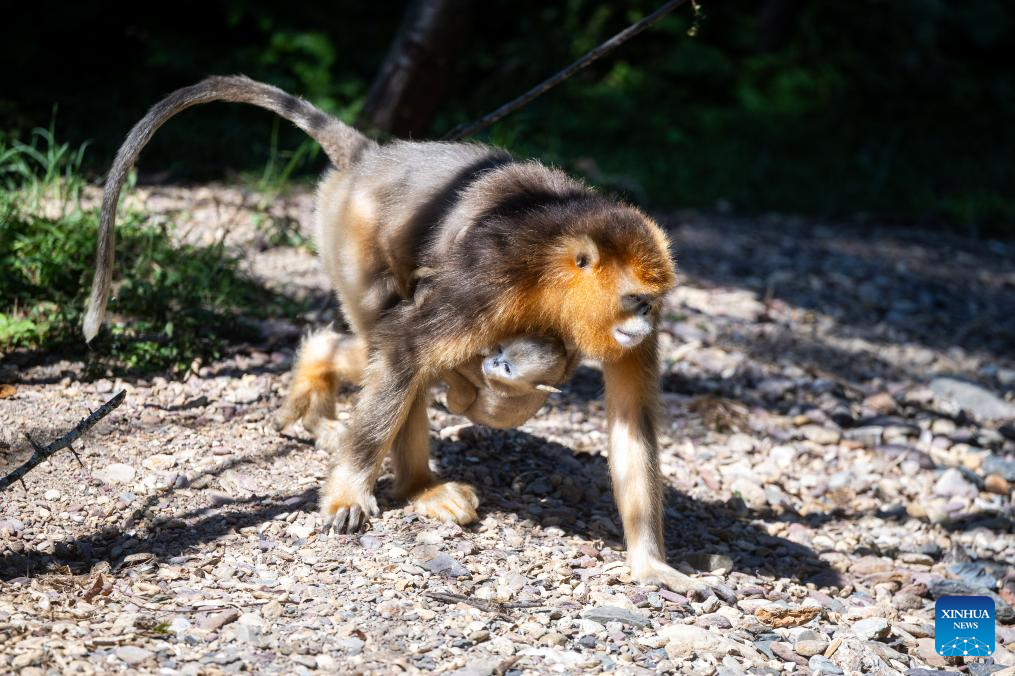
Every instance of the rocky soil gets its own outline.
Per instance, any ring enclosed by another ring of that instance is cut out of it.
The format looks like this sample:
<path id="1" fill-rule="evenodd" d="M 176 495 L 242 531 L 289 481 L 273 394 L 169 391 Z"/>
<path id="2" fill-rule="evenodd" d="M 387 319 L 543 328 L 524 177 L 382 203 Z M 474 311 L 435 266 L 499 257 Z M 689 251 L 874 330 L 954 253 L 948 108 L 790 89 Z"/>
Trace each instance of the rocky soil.
<path id="1" fill-rule="evenodd" d="M 716 595 L 696 600 L 630 580 L 606 468 L 601 372 L 592 362 L 528 424 L 509 433 L 477 428 L 435 406 L 431 418 L 435 465 L 443 475 L 478 485 L 483 500 L 479 522 L 463 529 L 410 515 L 388 496 L 389 475 L 379 485 L 383 513 L 362 536 L 326 536 L 316 532 L 316 500 L 329 459 L 303 436 L 280 436 L 271 429 L 300 332 L 337 316 L 323 277 L 307 250 L 266 243 L 257 201 L 232 188 L 140 190 L 146 209 L 183 223 L 187 238 L 244 246 L 252 272 L 272 288 L 321 300 L 309 316 L 265 323 L 263 343 L 238 346 L 222 361 L 198 366 L 191 378 L 82 381 L 80 364 L 53 357 L 29 368 L 21 355 L 9 355 L 1 367 L 0 418 L 0 472 L 27 456 L 24 431 L 45 444 L 122 388 L 127 401 L 78 444 L 83 467 L 65 450 L 0 497 L 0 670 L 28 674 L 126 671 L 198 674 L 265 672 L 523 674 L 600 672 L 713 674 L 997 672 L 1015 663 L 1015 537 L 1012 532 L 1012 487 L 1015 482 L 1015 247 L 905 229 L 801 221 L 775 216 L 747 221 L 692 213 L 659 215 L 671 230 L 682 277 L 663 322 L 665 416 L 661 444 L 670 561 L 709 584 Z M 998 648 L 992 659 L 940 658 L 934 651 L 933 601 L 949 594 L 987 594 L 996 600 Z M 309 222 L 310 195 L 296 194 L 270 207 L 275 222 Z M 343 416 L 356 394 L 343 397 Z"/>

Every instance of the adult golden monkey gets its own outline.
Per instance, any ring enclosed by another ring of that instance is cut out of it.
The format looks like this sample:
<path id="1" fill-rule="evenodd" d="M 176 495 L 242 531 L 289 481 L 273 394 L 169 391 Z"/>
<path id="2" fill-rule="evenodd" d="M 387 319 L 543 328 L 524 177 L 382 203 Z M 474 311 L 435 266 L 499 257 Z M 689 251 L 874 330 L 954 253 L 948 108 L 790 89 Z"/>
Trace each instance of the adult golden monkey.
<path id="1" fill-rule="evenodd" d="M 477 497 L 472 486 L 439 480 L 429 469 L 428 388 L 443 374 L 511 336 L 552 334 L 584 356 L 602 361 L 606 388 L 610 469 L 634 577 L 685 591 L 701 586 L 665 563 L 662 532 L 662 485 L 658 469 L 657 430 L 659 379 L 656 330 L 661 300 L 676 282 L 665 233 L 639 210 L 605 198 L 561 172 L 532 161 L 517 161 L 504 151 L 476 144 L 396 141 L 382 146 L 313 106 L 274 87 L 242 77 L 213 77 L 167 96 L 134 127 L 118 153 L 105 188 L 95 277 L 84 324 L 85 338 L 92 339 L 101 324 L 111 281 L 115 208 L 124 177 L 157 127 L 188 106 L 213 101 L 243 102 L 269 109 L 293 122 L 320 143 L 337 169 L 326 174 L 318 187 L 315 240 L 324 265 L 333 282 L 345 316 L 366 355 L 361 389 L 346 430 L 326 419 L 318 429 L 318 444 L 334 452 L 334 462 L 319 500 L 324 517 L 338 531 L 357 531 L 378 508 L 372 491 L 385 455 L 392 454 L 396 491 L 420 513 L 464 524 L 476 518 Z M 335 386 L 328 364 L 302 360 L 292 386 L 322 390 Z M 429 270 L 425 298 L 411 301 L 412 274 L 419 269 Z"/>

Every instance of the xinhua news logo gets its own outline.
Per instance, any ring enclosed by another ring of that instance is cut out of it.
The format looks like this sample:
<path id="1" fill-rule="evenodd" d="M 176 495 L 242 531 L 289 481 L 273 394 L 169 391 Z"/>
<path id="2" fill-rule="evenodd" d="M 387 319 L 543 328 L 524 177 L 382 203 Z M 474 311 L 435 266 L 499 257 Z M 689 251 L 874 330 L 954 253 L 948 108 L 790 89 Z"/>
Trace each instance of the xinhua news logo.
<path id="1" fill-rule="evenodd" d="M 995 649 L 995 602 L 988 596 L 943 596 L 938 599 L 935 605 L 935 647 L 938 654 L 944 656 L 984 657 L 992 654 Z"/>

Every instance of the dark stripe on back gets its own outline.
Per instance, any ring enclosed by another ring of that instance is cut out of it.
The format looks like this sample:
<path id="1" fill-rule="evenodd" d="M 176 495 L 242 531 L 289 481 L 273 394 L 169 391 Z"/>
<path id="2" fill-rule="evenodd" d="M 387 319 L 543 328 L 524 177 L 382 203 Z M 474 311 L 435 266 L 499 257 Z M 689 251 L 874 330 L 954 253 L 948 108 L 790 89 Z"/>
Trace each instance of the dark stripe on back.
<path id="1" fill-rule="evenodd" d="M 514 162 L 513 158 L 505 151 L 496 151 L 490 155 L 473 162 L 459 170 L 434 196 L 421 206 L 405 226 L 413 243 L 412 259 L 420 262 L 425 251 L 434 240 L 448 214 L 453 210 L 469 187 L 478 180 L 485 172 Z"/>
<path id="2" fill-rule="evenodd" d="M 301 108 L 299 100 L 295 97 L 291 95 L 272 92 L 271 95 L 275 100 L 277 105 L 283 110 L 283 116 L 292 122 L 296 112 Z"/>
<path id="3" fill-rule="evenodd" d="M 306 116 L 310 127 L 315 130 L 322 130 L 329 124 L 332 118 L 327 114 L 322 111 L 311 106 L 311 110 Z"/>
<path id="4" fill-rule="evenodd" d="M 481 223 L 486 220 L 496 218 L 508 218 L 515 217 L 551 206 L 564 204 L 580 200 L 587 200 L 591 194 L 586 190 L 570 190 L 563 192 L 556 192 L 544 190 L 525 190 L 507 196 L 485 211 L 476 220 Z"/>

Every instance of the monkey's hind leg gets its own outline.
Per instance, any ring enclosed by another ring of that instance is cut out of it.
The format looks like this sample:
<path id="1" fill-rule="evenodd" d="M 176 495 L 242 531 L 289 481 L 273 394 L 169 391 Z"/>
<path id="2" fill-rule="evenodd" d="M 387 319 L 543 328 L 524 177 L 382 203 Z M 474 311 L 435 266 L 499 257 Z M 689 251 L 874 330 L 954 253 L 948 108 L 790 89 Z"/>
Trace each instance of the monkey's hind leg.
<path id="1" fill-rule="evenodd" d="M 392 445 L 392 455 L 395 477 L 394 491 L 397 497 L 408 500 L 408 510 L 439 520 L 453 522 L 463 525 L 474 521 L 477 517 L 478 498 L 472 486 L 457 482 L 441 482 L 430 470 L 429 426 L 426 411 L 427 397 L 424 389 L 413 403 L 405 423 Z M 466 382 L 467 387 L 474 389 L 471 384 Z"/>
<path id="2" fill-rule="evenodd" d="M 397 491 L 410 500 L 411 508 L 420 513 L 440 519 L 465 524 L 475 519 L 478 501 L 471 487 L 453 482 L 438 483 L 429 468 L 429 430 L 426 409 L 429 384 L 409 361 L 392 359 L 378 354 L 375 360 L 368 362 L 363 385 L 347 430 L 341 430 L 336 422 L 325 421 L 316 444 L 334 453 L 334 461 L 321 495 L 321 511 L 328 529 L 340 532 L 354 532 L 364 527 L 371 516 L 377 513 L 377 502 L 372 492 L 385 455 L 392 450 L 394 457 Z"/>
<path id="3" fill-rule="evenodd" d="M 336 395 L 340 382 L 339 373 L 336 367 L 336 358 L 339 353 L 341 337 L 334 331 L 327 327 L 314 333 L 305 338 L 298 352 L 291 385 L 284 404 L 276 414 L 274 421 L 275 428 L 279 431 L 301 419 L 308 432 L 315 434 L 322 419 L 334 419 L 337 400 Z"/>

